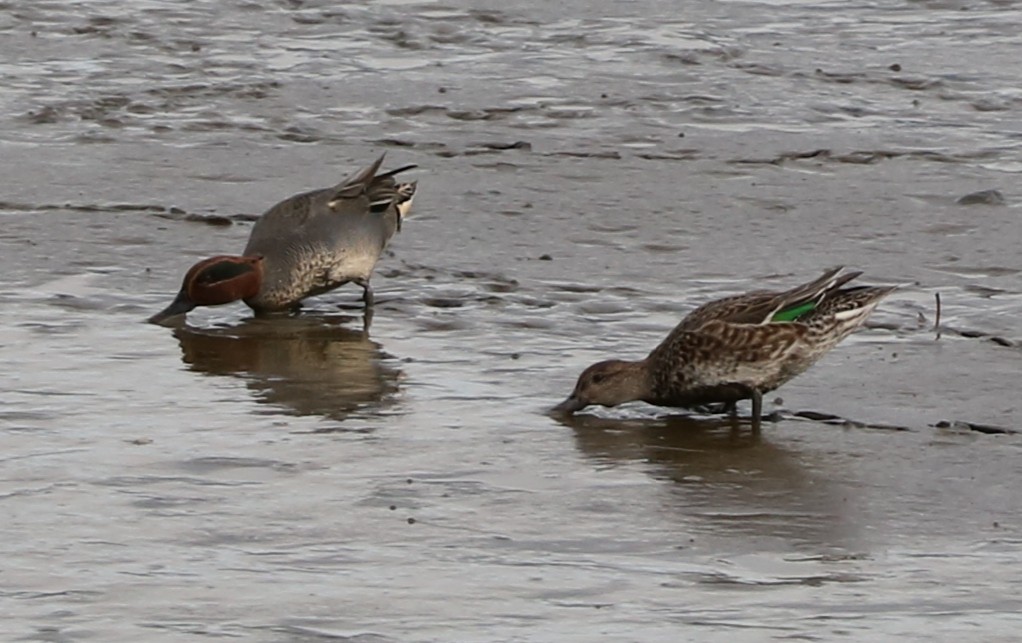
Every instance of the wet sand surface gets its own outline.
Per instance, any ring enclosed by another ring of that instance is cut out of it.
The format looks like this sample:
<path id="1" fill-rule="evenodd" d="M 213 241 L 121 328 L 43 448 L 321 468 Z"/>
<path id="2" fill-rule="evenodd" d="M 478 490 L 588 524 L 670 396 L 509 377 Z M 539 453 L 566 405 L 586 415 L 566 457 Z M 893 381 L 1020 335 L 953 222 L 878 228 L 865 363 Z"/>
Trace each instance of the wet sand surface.
<path id="1" fill-rule="evenodd" d="M 0 639 L 29 641 L 513 641 L 1016 640 L 1022 605 L 1022 414 L 1018 400 L 1022 313 L 1018 176 L 1022 169 L 1022 74 L 1017 45 L 1022 13 L 1002 2 L 506 3 L 146 2 L 0 3 L 0 272 L 0 355 Z M 692 307 L 720 294 L 799 283 L 838 263 L 866 271 L 862 282 L 906 284 L 882 304 L 868 326 L 766 401 L 775 418 L 755 437 L 745 423 L 634 404 L 557 420 L 544 412 L 569 392 L 580 369 L 603 357 L 641 358 Z M 377 268 L 375 318 L 365 333 L 357 286 L 312 300 L 300 316 L 256 320 L 243 305 L 195 311 L 178 329 L 142 323 L 174 297 L 185 269 L 200 257 L 242 250 L 254 217 L 284 196 L 333 183 L 384 150 L 390 166 L 418 163 L 416 208 Z M 934 337 L 935 292 L 942 297 L 941 338 Z"/>

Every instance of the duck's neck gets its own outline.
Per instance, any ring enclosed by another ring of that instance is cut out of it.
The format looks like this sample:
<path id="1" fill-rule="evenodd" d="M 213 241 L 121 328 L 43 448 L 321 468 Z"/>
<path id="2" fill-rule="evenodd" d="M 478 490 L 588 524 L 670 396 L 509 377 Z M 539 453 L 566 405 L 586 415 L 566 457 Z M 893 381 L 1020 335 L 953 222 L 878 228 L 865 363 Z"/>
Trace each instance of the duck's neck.
<path id="1" fill-rule="evenodd" d="M 650 402 L 655 396 L 654 380 L 651 372 L 648 358 L 636 361 L 626 361 L 620 381 L 621 394 L 628 397 L 628 401 L 641 401 Z"/>

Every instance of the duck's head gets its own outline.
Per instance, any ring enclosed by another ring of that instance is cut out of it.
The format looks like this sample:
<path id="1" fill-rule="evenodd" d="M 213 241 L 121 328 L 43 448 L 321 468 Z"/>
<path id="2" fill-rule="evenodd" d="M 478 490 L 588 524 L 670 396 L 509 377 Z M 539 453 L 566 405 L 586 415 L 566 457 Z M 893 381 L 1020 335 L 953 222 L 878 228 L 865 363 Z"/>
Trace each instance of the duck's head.
<path id="1" fill-rule="evenodd" d="M 571 414 L 590 405 L 614 406 L 646 397 L 648 386 L 648 379 L 643 362 L 633 362 L 618 360 L 609 360 L 594 364 L 583 371 L 571 395 L 552 410 L 556 412 Z"/>
<path id="2" fill-rule="evenodd" d="M 259 256 L 244 257 L 240 256 L 216 256 L 199 262 L 190 268 L 184 277 L 180 291 L 172 303 L 163 310 L 149 318 L 149 322 L 158 324 L 166 320 L 186 313 L 198 306 L 210 306 L 224 304 L 256 296 L 260 290 L 263 274 L 263 258 Z"/>

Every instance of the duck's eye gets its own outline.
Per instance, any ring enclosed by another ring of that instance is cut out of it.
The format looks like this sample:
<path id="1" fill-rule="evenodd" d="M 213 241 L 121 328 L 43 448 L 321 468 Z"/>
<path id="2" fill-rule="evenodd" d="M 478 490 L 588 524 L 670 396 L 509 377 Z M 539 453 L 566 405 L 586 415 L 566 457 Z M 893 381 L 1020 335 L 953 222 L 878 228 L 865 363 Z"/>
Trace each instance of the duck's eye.
<path id="1" fill-rule="evenodd" d="M 596 373 L 591 378 L 591 382 L 594 384 L 598 384 L 605 380 L 606 376 L 601 373 Z"/>

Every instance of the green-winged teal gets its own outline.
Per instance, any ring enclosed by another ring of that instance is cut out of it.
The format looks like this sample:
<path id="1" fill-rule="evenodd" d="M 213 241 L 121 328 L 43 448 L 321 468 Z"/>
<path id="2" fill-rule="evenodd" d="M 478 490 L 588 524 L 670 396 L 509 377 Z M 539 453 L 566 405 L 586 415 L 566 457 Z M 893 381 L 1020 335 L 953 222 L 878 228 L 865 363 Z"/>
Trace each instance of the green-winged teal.
<path id="1" fill-rule="evenodd" d="M 862 272 L 842 273 L 840 266 L 811 282 L 783 292 L 757 291 L 712 301 L 695 309 L 644 359 L 637 361 L 608 360 L 591 365 L 580 375 L 572 395 L 554 409 L 571 414 L 592 404 L 610 407 L 639 399 L 654 405 L 689 408 L 700 405 L 722 403 L 733 412 L 736 401 L 751 398 L 753 425 L 758 427 L 761 417 L 763 395 L 803 372 L 850 333 L 864 323 L 881 299 L 897 287 L 841 287 Z"/>
<path id="2" fill-rule="evenodd" d="M 370 278 L 378 258 L 390 239 L 401 227 L 402 220 L 409 211 L 417 183 L 398 183 L 393 176 L 416 166 L 412 165 L 378 174 L 383 158 L 382 154 L 376 161 L 336 186 L 295 195 L 273 206 L 254 225 L 242 256 L 217 256 L 198 262 L 186 273 L 179 293 L 169 306 L 148 320 L 155 323 L 186 313 L 198 306 L 219 305 L 241 300 L 257 312 L 288 310 L 297 307 L 302 299 L 332 290 L 352 281 L 364 288 L 363 299 L 368 310 L 374 301 Z"/>

